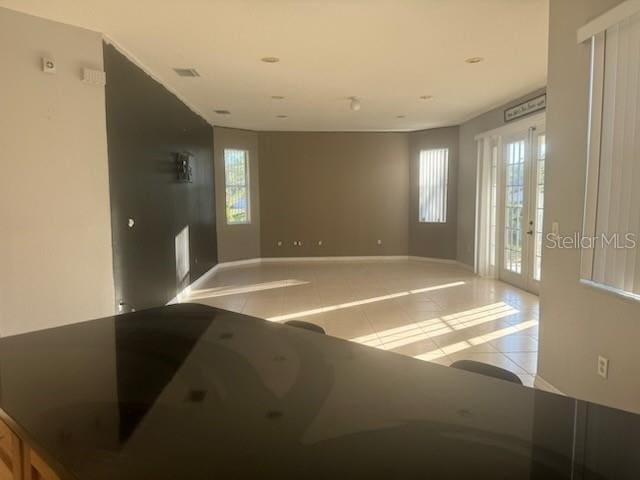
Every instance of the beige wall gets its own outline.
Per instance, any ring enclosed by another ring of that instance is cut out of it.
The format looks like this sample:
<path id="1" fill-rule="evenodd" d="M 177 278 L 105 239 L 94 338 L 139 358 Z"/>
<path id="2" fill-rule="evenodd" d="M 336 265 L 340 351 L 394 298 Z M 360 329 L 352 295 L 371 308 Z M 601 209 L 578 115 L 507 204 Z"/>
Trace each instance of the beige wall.
<path id="1" fill-rule="evenodd" d="M 457 260 L 474 267 L 474 259 L 476 200 L 477 149 L 475 136 L 481 133 L 504 126 L 504 110 L 523 101 L 544 93 L 545 89 L 541 88 L 504 105 L 489 111 L 460 125 L 459 138 L 458 193 L 457 220 Z"/>
<path id="2" fill-rule="evenodd" d="M 567 249 L 559 250 L 545 249 L 543 255 L 543 271 L 541 289 L 541 310 L 539 375 L 569 395 L 640 412 L 640 350 L 637 343 L 640 338 L 640 304 L 589 288 L 579 284 L 580 251 Z M 565 0 L 550 2 L 550 29 L 547 128 L 548 154 L 545 193 L 545 231 L 549 232 L 552 221 L 558 222 L 561 234 L 567 235 L 582 229 L 582 222 L 586 165 L 588 91 L 589 73 L 589 46 L 576 44 L 576 30 L 586 22 L 618 3 L 618 0 Z M 605 380 L 596 375 L 597 355 L 609 357 L 609 378 Z"/>
<path id="3" fill-rule="evenodd" d="M 409 255 L 449 259 L 456 259 L 457 211 L 457 171 L 458 161 L 459 127 L 455 126 L 414 132 L 409 134 L 410 156 L 410 181 L 409 190 L 410 194 L 409 219 Z M 447 222 L 442 224 L 430 223 L 422 223 L 418 221 L 419 199 L 419 156 L 421 149 L 444 148 L 449 148 L 448 181 Z"/>
<path id="4" fill-rule="evenodd" d="M 296 256 L 380 255 L 406 255 L 408 251 L 408 210 L 409 158 L 408 135 L 404 133 L 304 133 L 260 132 L 259 138 L 261 204 L 262 222 L 261 241 L 263 257 Z M 304 241 L 303 247 L 293 247 L 293 240 Z M 376 243 L 378 239 L 384 241 L 380 247 Z M 277 247 L 277 241 L 283 241 L 283 246 Z M 322 240 L 322 247 L 316 244 Z"/>
<path id="5" fill-rule="evenodd" d="M 260 257 L 260 226 L 261 222 L 260 207 L 260 189 L 258 149 L 258 136 L 257 132 L 219 127 L 214 127 L 214 147 L 216 206 L 216 217 L 218 248 L 218 262 L 226 262 Z M 227 225 L 225 213 L 224 149 L 239 149 L 248 151 L 250 167 L 249 177 L 250 185 L 250 211 L 251 223 L 244 225 Z"/>
<path id="6" fill-rule="evenodd" d="M 3 113 L 0 117 L 0 221 L 0 331 L 4 336 L 113 314 L 114 306 L 104 88 L 82 84 L 81 76 L 82 67 L 102 69 L 102 40 L 100 34 L 40 19 L 0 8 L 0 106 Z M 41 57 L 47 55 L 57 60 L 57 75 L 47 75 L 41 71 Z"/>

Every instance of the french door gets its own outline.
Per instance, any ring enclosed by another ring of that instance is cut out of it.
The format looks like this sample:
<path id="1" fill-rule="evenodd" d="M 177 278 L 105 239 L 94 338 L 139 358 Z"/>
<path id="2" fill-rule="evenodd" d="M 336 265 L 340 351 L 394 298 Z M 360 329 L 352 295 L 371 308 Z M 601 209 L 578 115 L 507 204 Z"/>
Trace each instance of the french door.
<path id="1" fill-rule="evenodd" d="M 500 137 L 499 143 L 501 148 L 498 156 L 499 170 L 497 185 L 498 207 L 497 235 L 499 240 L 496 244 L 498 261 L 498 275 L 500 279 L 526 290 L 538 293 L 542 270 L 541 262 L 543 235 L 542 230 L 544 206 L 544 169 L 546 153 L 546 137 L 543 126 L 535 126 L 523 131 L 510 133 Z"/>

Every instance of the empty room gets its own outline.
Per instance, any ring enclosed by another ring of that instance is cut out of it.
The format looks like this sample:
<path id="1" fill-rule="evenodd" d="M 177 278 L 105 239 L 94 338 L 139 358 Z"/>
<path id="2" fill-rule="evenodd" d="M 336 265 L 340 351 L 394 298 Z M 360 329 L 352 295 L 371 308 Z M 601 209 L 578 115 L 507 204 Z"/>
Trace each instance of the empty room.
<path id="1" fill-rule="evenodd" d="M 640 237 L 640 0 L 83 0 L 0 0 L 0 480 L 351 479 L 637 479 L 640 475 Z"/>

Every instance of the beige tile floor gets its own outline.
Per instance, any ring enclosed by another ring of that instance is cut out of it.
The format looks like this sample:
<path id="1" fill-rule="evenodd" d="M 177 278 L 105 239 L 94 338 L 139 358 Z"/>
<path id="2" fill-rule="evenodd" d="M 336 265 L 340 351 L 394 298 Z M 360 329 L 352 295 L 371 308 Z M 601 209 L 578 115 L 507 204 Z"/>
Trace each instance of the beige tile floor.
<path id="1" fill-rule="evenodd" d="M 355 261 L 265 263 L 225 269 L 192 293 L 188 301 L 202 303 L 274 321 L 300 319 L 321 325 L 328 334 L 384 350 L 446 365 L 460 359 L 472 359 L 500 366 L 518 374 L 526 385 L 532 386 L 537 366 L 538 336 L 538 297 L 501 282 L 477 277 L 458 265 L 415 260 Z"/>

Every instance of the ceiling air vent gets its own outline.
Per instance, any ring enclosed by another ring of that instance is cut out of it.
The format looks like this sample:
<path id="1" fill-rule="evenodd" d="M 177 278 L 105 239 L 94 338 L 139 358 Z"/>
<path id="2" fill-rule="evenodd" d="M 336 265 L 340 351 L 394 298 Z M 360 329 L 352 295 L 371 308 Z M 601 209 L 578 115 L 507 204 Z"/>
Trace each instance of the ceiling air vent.
<path id="1" fill-rule="evenodd" d="M 217 114 L 224 115 L 229 115 L 231 112 L 228 110 L 215 110 L 213 111 Z"/>
<path id="2" fill-rule="evenodd" d="M 195 68 L 174 68 L 174 70 L 178 76 L 185 77 L 199 77 L 200 75 Z"/>

